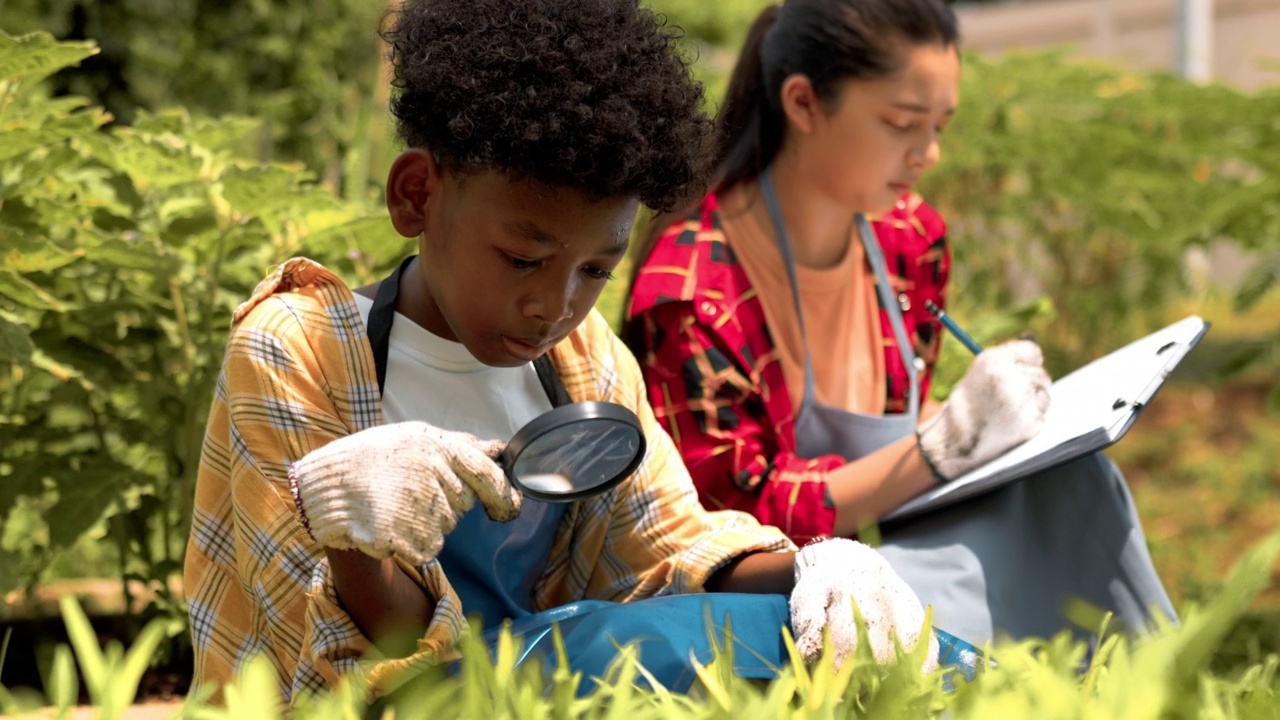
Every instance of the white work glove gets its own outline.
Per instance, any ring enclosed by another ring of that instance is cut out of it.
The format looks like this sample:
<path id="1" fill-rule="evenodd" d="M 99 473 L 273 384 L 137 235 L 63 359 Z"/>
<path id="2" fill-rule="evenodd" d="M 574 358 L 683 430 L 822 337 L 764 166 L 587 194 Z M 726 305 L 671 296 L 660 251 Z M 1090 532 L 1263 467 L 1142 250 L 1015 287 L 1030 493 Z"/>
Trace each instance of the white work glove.
<path id="1" fill-rule="evenodd" d="M 381 559 L 393 554 L 415 565 L 427 564 L 438 555 L 446 535 L 455 528 L 459 519 L 479 499 L 491 519 L 506 522 L 518 516 L 522 498 L 494 460 L 506 443 L 499 441 L 486 441 L 469 434 L 444 430 L 422 422 L 404 422 L 371 428 L 334 441 L 304 456 L 290 467 L 290 483 L 300 520 L 320 545 L 340 549 L 355 549 Z"/>
<path id="2" fill-rule="evenodd" d="M 795 585 L 790 598 L 791 625 L 798 651 L 809 664 L 815 661 L 823 651 L 823 633 L 825 628 L 830 634 L 835 666 L 839 668 L 855 652 L 858 639 L 853 606 L 855 602 L 865 622 L 873 656 L 881 663 L 892 661 L 896 657 L 895 637 L 905 652 L 914 649 L 924 625 L 924 610 L 919 599 L 877 551 L 859 542 L 842 537 L 808 544 L 797 554 L 795 562 Z M 938 641 L 931 631 L 928 638 L 929 648 L 921 672 L 928 674 L 937 668 Z"/>
<path id="3" fill-rule="evenodd" d="M 920 451 L 941 480 L 948 481 L 957 478 L 1032 438 L 1041 430 L 1049 403 L 1049 389 L 1052 382 L 1043 366 L 1043 357 L 1039 346 L 1031 340 L 1016 340 L 987 349 L 980 353 L 937 414 L 917 430 Z"/>

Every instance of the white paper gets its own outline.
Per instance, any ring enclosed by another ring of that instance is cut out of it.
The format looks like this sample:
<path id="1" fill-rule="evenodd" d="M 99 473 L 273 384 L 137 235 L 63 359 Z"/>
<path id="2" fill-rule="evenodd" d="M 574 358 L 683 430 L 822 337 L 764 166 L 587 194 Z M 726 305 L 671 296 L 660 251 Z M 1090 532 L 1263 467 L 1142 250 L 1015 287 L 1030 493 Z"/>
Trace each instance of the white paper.
<path id="1" fill-rule="evenodd" d="M 941 507 L 1104 448 L 1121 438 L 1164 381 L 1191 348 L 1198 344 L 1209 324 L 1197 316 L 1190 316 L 1090 363 L 1056 381 L 1050 389 L 1050 404 L 1044 427 L 1035 437 L 987 464 L 906 503 L 882 519 L 887 520 L 899 519 Z"/>

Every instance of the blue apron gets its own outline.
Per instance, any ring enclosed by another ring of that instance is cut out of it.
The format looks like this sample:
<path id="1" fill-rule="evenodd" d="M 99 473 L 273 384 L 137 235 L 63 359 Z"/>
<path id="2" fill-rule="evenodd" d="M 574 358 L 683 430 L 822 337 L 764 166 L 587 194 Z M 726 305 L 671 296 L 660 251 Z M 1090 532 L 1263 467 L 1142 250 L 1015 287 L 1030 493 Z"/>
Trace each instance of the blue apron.
<path id="1" fill-rule="evenodd" d="M 492 646 L 504 620 L 512 620 L 512 633 L 522 642 L 521 662 L 537 658 L 550 670 L 555 656 L 551 628 L 559 623 L 571 670 L 583 672 L 580 694 L 594 689 L 593 677 L 603 677 L 620 644 L 636 643 L 643 667 L 670 691 L 685 692 L 696 677 L 690 657 L 706 665 L 714 655 L 713 641 L 723 647 L 726 622 L 732 617 L 735 673 L 746 678 L 772 678 L 788 659 L 780 629 L 788 624 L 789 614 L 786 596 L 714 593 L 665 596 L 626 603 L 586 600 L 539 612 L 534 611 L 532 589 L 544 570 L 557 531 L 568 504 L 546 503 L 525 498 L 520 516 L 507 524 L 491 521 L 479 505 L 466 513 L 448 536 L 438 559 L 468 615 L 481 617 L 487 642 Z M 410 258 L 379 286 L 367 324 L 380 391 L 384 387 L 391 327 L 394 317 L 401 275 Z M 553 406 L 565 405 L 571 399 L 546 355 L 533 364 Z"/>

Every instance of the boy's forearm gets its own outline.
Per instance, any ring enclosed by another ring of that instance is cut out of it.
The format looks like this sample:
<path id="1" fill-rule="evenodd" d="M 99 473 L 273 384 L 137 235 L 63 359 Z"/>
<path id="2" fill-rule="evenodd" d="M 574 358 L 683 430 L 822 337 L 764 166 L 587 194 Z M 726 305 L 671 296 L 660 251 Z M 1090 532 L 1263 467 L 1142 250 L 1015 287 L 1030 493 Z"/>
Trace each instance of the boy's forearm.
<path id="1" fill-rule="evenodd" d="M 720 569 L 709 578 L 706 584 L 706 590 L 712 592 L 727 592 L 769 594 L 789 594 L 794 584 L 794 552 L 777 553 L 765 553 L 761 552 L 741 556 Z"/>
<path id="2" fill-rule="evenodd" d="M 326 548 L 325 552 L 329 561 L 339 601 L 365 637 L 378 644 L 380 651 L 391 657 L 401 657 L 412 653 L 416 646 L 416 640 L 423 636 L 435 611 L 435 601 L 390 558 L 379 560 L 358 551 Z"/>

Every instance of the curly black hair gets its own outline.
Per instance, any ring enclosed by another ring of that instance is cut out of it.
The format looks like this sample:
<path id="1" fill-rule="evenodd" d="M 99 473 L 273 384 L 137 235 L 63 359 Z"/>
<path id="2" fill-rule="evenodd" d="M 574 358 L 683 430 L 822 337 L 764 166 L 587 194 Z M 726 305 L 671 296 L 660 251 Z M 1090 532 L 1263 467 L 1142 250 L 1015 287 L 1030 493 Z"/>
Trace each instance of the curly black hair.
<path id="1" fill-rule="evenodd" d="M 430 149 L 447 167 L 464 172 L 495 170 L 551 186 L 572 188 L 593 198 L 632 196 L 659 212 L 702 190 L 709 163 L 711 123 L 702 110 L 703 89 L 690 73 L 690 61 L 680 49 L 681 32 L 633 0 L 406 0 L 385 32 L 394 69 L 392 109 L 400 138 L 409 146 Z"/>

